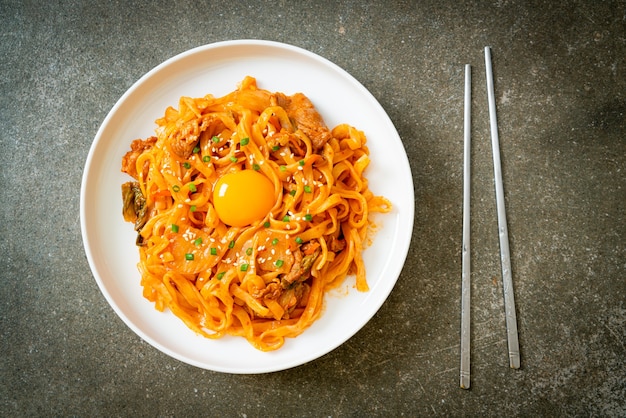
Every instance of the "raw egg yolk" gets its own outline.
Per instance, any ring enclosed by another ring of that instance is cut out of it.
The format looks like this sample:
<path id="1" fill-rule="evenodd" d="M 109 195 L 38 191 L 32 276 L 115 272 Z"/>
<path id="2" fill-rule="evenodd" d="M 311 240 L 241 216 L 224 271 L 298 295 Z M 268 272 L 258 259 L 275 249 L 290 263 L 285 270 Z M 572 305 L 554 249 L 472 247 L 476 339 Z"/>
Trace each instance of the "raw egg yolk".
<path id="1" fill-rule="evenodd" d="M 275 202 L 274 191 L 274 185 L 267 177 L 260 173 L 252 170 L 243 170 L 226 174 L 220 177 L 216 183 L 213 192 L 213 204 L 221 221 L 230 226 L 240 227 L 248 225 L 255 221 L 263 219 L 273 207 Z"/>

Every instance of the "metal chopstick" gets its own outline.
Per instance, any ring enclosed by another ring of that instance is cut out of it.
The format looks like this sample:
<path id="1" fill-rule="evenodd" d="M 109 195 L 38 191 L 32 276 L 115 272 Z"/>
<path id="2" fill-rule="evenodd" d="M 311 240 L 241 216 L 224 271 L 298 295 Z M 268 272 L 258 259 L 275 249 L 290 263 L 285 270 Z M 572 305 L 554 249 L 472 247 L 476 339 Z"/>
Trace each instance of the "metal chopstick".
<path id="1" fill-rule="evenodd" d="M 516 369 L 520 367 L 520 356 L 518 335 L 511 266 L 508 234 L 502 177 L 496 111 L 490 48 L 485 46 L 485 58 L 487 87 L 489 110 L 493 157 L 495 186 L 499 235 L 501 264 L 507 333 L 510 367 Z"/>
<path id="2" fill-rule="evenodd" d="M 460 381 L 460 387 L 464 389 L 469 389 L 470 385 L 470 304 L 471 284 L 470 273 L 471 267 L 470 256 L 470 178 L 471 108 L 471 65 L 465 64 L 465 73 L 464 122 L 464 167 L 463 174 L 464 178 L 463 193 L 463 221 L 462 254 L 462 271 L 461 336 Z"/>

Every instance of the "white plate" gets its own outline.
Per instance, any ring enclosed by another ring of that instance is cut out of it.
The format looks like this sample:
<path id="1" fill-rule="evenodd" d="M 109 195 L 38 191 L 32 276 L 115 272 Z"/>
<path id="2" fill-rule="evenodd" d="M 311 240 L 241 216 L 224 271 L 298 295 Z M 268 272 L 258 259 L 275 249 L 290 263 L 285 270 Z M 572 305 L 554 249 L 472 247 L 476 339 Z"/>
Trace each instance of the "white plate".
<path id="1" fill-rule="evenodd" d="M 346 72 L 328 60 L 300 48 L 268 41 L 242 40 L 216 43 L 193 49 L 172 58 L 147 73 L 130 88 L 114 106 L 99 129 L 89 152 L 83 175 L 81 191 L 81 225 L 85 251 L 94 276 L 104 296 L 121 319 L 139 336 L 161 351 L 188 364 L 215 371 L 231 373 L 261 373 L 282 370 L 303 364 L 326 354 L 350 338 L 370 320 L 389 295 L 402 269 L 410 243 L 414 214 L 413 185 L 408 159 L 396 129 L 379 103 L 362 85 Z M 311 99 L 330 127 L 346 122 L 364 131 L 368 139 L 372 162 L 366 173 L 372 192 L 388 197 L 393 205 L 393 212 L 375 217 L 379 229 L 364 256 L 370 292 L 357 292 L 351 277 L 343 286 L 327 295 L 323 312 L 319 320 L 297 338 L 287 339 L 283 347 L 273 352 L 259 352 L 242 337 L 227 337 L 217 340 L 210 340 L 195 334 L 170 312 L 159 312 L 143 297 L 137 268 L 138 254 L 132 225 L 122 220 L 120 185 L 129 178 L 120 171 L 121 159 L 133 139 L 148 137 L 154 133 L 155 120 L 162 116 L 167 105 L 177 107 L 180 96 L 200 97 L 208 93 L 220 96 L 232 91 L 246 75 L 255 77 L 260 88 L 292 94 L 301 91 Z"/>

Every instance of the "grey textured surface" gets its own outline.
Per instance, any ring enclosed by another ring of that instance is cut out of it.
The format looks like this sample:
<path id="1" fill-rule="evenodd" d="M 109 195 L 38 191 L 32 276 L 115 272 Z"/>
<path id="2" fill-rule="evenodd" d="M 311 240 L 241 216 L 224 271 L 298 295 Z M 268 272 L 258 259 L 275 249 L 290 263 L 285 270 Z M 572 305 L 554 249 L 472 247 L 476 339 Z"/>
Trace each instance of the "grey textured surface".
<path id="1" fill-rule="evenodd" d="M 626 5 L 625 1 L 517 2 L 390 1 L 386 2 L 275 1 L 271 2 L 0 2 L 0 323 L 0 415 L 5 416 L 367 416 L 626 416 L 626 175 Z M 169 358 L 141 340 L 119 320 L 98 289 L 85 258 L 80 235 L 79 190 L 85 159 L 98 127 L 119 97 L 143 74 L 161 62 L 192 47 L 223 40 L 246 38 L 274 40 L 300 46 L 331 60 L 355 76 L 375 95 L 396 125 L 410 159 L 416 194 L 416 213 L 412 246 L 397 286 L 375 317 L 347 343 L 316 361 L 290 370 L 264 375 L 229 375 L 198 369 Z M 521 370 L 508 369 L 484 70 L 483 46 L 491 45 L 522 357 Z M 463 65 L 469 62 L 474 69 L 472 216 L 472 389 L 464 392 L 458 384 L 460 300 L 463 94 Z"/>

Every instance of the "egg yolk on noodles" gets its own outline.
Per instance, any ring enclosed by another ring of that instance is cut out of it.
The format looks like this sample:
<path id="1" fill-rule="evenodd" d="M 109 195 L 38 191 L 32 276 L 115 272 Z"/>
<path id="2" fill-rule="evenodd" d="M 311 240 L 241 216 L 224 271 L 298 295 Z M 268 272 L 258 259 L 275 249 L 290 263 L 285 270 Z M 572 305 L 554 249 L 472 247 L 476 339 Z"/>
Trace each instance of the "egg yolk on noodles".
<path id="1" fill-rule="evenodd" d="M 252 170 L 242 170 L 225 174 L 218 179 L 213 190 L 213 203 L 220 220 L 229 226 L 240 227 L 245 226 L 262 219 L 267 215 L 275 204 L 274 185 L 265 175 Z"/>

